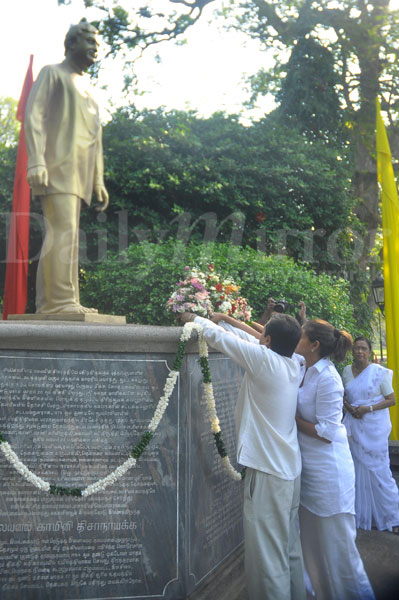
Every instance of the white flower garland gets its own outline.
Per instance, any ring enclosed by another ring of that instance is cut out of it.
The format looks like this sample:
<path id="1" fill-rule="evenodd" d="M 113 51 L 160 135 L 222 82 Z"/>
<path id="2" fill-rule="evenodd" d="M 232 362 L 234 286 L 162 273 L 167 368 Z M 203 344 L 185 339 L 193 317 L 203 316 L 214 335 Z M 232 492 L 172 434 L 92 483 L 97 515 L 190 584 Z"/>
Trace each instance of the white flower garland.
<path id="1" fill-rule="evenodd" d="M 127 471 L 131 468 L 135 466 L 137 462 L 135 458 L 130 457 L 116 469 L 106 477 L 90 485 L 82 491 L 82 496 L 86 497 L 99 492 L 105 490 L 105 488 L 114 483 L 119 479 L 124 476 Z"/>
<path id="2" fill-rule="evenodd" d="M 16 453 L 12 449 L 8 442 L 3 442 L 0 446 L 3 453 L 7 459 L 11 464 L 25 479 L 36 487 L 42 490 L 46 491 L 50 491 L 50 484 L 37 476 L 27 468 L 25 464 L 21 461 Z"/>
<path id="3" fill-rule="evenodd" d="M 31 471 L 20 459 L 3 437 L 0 441 L 0 448 L 7 460 L 24 479 L 40 490 L 57 494 L 66 494 L 67 488 L 59 488 L 42 479 Z M 112 472 L 104 478 L 97 481 L 82 490 L 70 490 L 67 495 L 73 495 L 86 497 L 105 490 L 108 486 L 113 484 L 125 475 L 127 471 L 137 464 L 137 458 L 130 457 Z M 164 414 L 176 384 L 179 374 L 179 370 L 171 370 L 165 383 L 163 393 L 158 403 L 148 427 L 150 434 L 155 432 Z M 213 387 L 211 382 L 204 382 L 203 386 L 211 425 L 211 430 L 214 435 L 221 433 L 220 425 L 216 410 Z M 190 339 L 194 330 L 198 333 L 200 358 L 208 359 L 208 349 L 202 328 L 198 323 L 190 322 L 184 325 L 180 341 L 184 343 Z M 232 467 L 228 455 L 221 456 L 222 463 L 229 475 L 236 480 L 242 480 L 242 475 Z M 143 447 L 148 443 L 148 440 Z"/>
<path id="4" fill-rule="evenodd" d="M 220 422 L 217 414 L 212 382 L 204 382 L 203 385 L 205 398 L 207 403 L 209 417 L 211 425 L 211 430 L 214 435 L 221 433 Z M 208 348 L 202 327 L 198 324 L 192 322 L 192 328 L 197 331 L 199 343 L 199 354 L 200 358 L 208 359 Z M 242 477 L 241 473 L 236 470 L 231 464 L 229 457 L 227 456 L 221 456 L 222 464 L 228 473 L 234 480 L 241 481 Z M 190 325 L 188 322 L 185 326 Z M 190 331 L 190 337 L 191 335 L 191 329 Z"/>

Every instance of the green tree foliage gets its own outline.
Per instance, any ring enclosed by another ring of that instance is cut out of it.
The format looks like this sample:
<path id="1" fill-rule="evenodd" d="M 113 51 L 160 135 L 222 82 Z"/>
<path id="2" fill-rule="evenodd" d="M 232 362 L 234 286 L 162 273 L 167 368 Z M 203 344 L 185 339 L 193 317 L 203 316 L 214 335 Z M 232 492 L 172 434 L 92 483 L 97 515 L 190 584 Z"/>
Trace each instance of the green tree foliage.
<path id="1" fill-rule="evenodd" d="M 13 184 L 16 161 L 16 153 L 17 149 L 16 146 L 4 146 L 0 144 L 0 200 L 1 212 L 10 210 L 12 203 Z"/>
<path id="2" fill-rule="evenodd" d="M 334 58 L 330 51 L 313 38 L 309 37 L 298 40 L 285 67 L 286 75 L 281 82 L 281 86 L 276 95 L 279 106 L 277 110 L 282 120 L 287 120 L 304 133 L 311 139 L 323 139 L 326 143 L 335 144 L 345 141 L 343 122 L 343 113 L 336 88 L 338 83 L 338 77 L 334 67 Z"/>
<path id="3" fill-rule="evenodd" d="M 152 111 L 137 112 L 134 108 L 118 110 L 104 130 L 106 183 L 111 195 L 111 204 L 107 213 L 97 213 L 94 208 L 82 210 L 81 243 L 81 259 L 84 266 L 94 267 L 106 257 L 107 251 L 118 251 L 133 243 L 173 238 L 185 244 L 189 241 L 232 241 L 239 245 L 249 245 L 264 252 L 285 253 L 297 259 L 308 261 L 314 268 L 339 273 L 348 268 L 346 259 L 351 253 L 350 230 L 348 226 L 352 218 L 347 165 L 333 148 L 328 148 L 317 140 L 311 141 L 270 118 L 247 127 L 240 124 L 237 117 L 217 113 L 208 119 L 200 119 L 193 113 Z M 11 209 L 16 147 L 4 145 L 0 147 L 0 197 L 5 241 L 1 250 L 4 267 L 7 251 L 7 216 Z M 33 260 L 29 270 L 30 276 L 29 310 L 33 310 L 35 272 L 42 239 L 39 205 L 32 203 L 30 254 Z M 335 236 L 333 246 L 327 246 L 331 236 Z"/>
<path id="4" fill-rule="evenodd" d="M 375 98 L 382 95 L 382 106 L 388 113 L 391 123 L 398 117 L 399 99 L 398 90 L 399 12 L 389 10 L 389 0 L 351 0 L 332 2 L 327 0 L 283 2 L 272 0 L 267 2 L 254 0 L 243 3 L 237 26 L 263 42 L 266 48 L 291 51 L 290 60 L 284 65 L 278 62 L 274 73 L 260 73 L 253 78 L 254 94 L 274 91 L 281 102 L 280 114 L 288 114 L 307 136 L 317 135 L 335 143 L 351 142 L 352 182 L 354 194 L 357 200 L 355 212 L 363 227 L 352 233 L 357 240 L 367 240 L 352 271 L 352 297 L 355 305 L 362 305 L 362 298 L 369 293 L 373 271 L 375 236 L 380 226 L 379 196 L 377 184 L 375 157 Z M 340 101 L 341 117 L 336 112 L 336 99 Z M 330 120 L 325 110 L 327 105 L 332 111 Z M 295 107 L 295 96 L 299 100 Z"/>
<path id="5" fill-rule="evenodd" d="M 104 143 L 107 185 L 112 200 L 105 224 L 99 223 L 91 212 L 83 211 L 84 231 L 91 231 L 94 242 L 101 238 L 99 231 L 107 229 L 107 246 L 114 250 L 121 248 L 121 219 L 124 214 L 129 234 L 122 244 L 146 240 L 154 241 L 171 237 L 186 242 L 190 239 L 200 241 L 228 241 L 257 248 L 266 252 L 285 252 L 297 259 L 310 261 L 315 268 L 342 272 L 346 257 L 351 252 L 350 231 L 352 216 L 348 165 L 337 150 L 317 140 L 310 141 L 294 130 L 269 117 L 246 128 L 239 123 L 237 117 L 219 113 L 206 120 L 189 113 L 153 111 L 137 112 L 132 108 L 119 110 L 104 130 Z M 89 241 L 88 258 L 97 257 L 98 251 Z M 332 234 L 334 249 L 338 244 L 340 252 L 332 251 L 331 238 Z"/>
<path id="6" fill-rule="evenodd" d="M 214 0 L 174 0 L 159 2 L 152 0 L 145 0 L 138 2 L 132 2 L 128 0 L 83 0 L 86 9 L 94 9 L 94 14 L 99 15 L 92 22 L 97 28 L 107 48 L 106 57 L 122 56 L 125 60 L 125 78 L 126 86 L 129 87 L 135 79 L 133 68 L 133 64 L 147 47 L 166 41 L 181 39 L 187 28 L 195 24 L 202 14 L 205 7 Z M 58 5 L 66 5 L 71 4 L 72 0 L 58 0 Z M 93 74 L 97 73 L 94 68 Z"/>
<path id="7" fill-rule="evenodd" d="M 308 261 L 318 269 L 342 271 L 342 263 L 350 253 L 350 231 L 347 226 L 351 219 L 347 165 L 333 149 L 327 149 L 316 139 L 307 140 L 290 128 L 270 117 L 247 128 L 241 125 L 236 117 L 218 114 L 209 119 L 198 119 L 194 114 L 154 111 L 139 113 L 132 108 L 118 111 L 106 129 L 104 137 L 107 169 L 107 183 L 113 200 L 109 215 L 98 215 L 93 211 L 84 211 L 82 232 L 83 240 L 83 258 L 90 262 L 104 260 L 104 249 L 123 247 L 130 241 L 176 238 L 184 242 L 234 238 L 235 243 L 250 244 L 266 252 L 286 252 L 293 257 Z M 2 146 L 2 205 L 6 216 L 11 206 L 17 127 L 9 110 L 4 112 L 4 130 L 8 135 Z M 42 235 L 39 221 L 34 219 L 31 231 L 31 256 L 37 257 Z M 131 239 L 120 240 L 122 216 L 126 217 Z M 339 247 L 340 253 L 327 251 L 327 240 L 337 232 L 335 248 Z M 30 268 L 32 292 L 36 260 Z M 3 260 L 6 254 L 6 243 L 3 249 Z M 33 292 L 29 302 L 32 311 Z M 12 108 L 12 102 L 5 105 Z"/>
<path id="8" fill-rule="evenodd" d="M 0 97 L 0 148 L 13 147 L 17 145 L 18 137 L 20 129 L 20 124 L 16 119 L 17 101 L 9 97 Z"/>
<path id="9" fill-rule="evenodd" d="M 358 201 L 357 214 L 369 232 L 377 231 L 380 221 L 374 152 L 375 97 L 379 94 L 384 94 L 384 108 L 389 110 L 391 118 L 397 115 L 399 108 L 399 70 L 397 57 L 399 46 L 399 11 L 389 11 L 389 0 L 335 0 L 248 0 L 240 3 L 230 1 L 222 12 L 228 24 L 235 26 L 263 43 L 265 48 L 275 52 L 280 66 L 281 51 L 290 52 L 302 41 L 311 38 L 321 44 L 331 54 L 337 79 L 336 89 L 343 106 L 346 110 L 346 123 L 350 129 L 354 152 L 352 179 Z M 212 0 L 172 0 L 161 5 L 166 9 L 157 12 L 157 4 L 150 2 L 142 4 L 135 10 L 127 3 L 108 2 L 99 0 L 86 0 L 86 6 L 97 7 L 103 16 L 97 23 L 108 44 L 112 55 L 146 47 L 165 39 L 176 38 L 198 19 L 206 6 L 217 6 Z M 360 261 L 364 269 L 368 265 L 369 254 L 366 250 Z M 273 81 L 274 77 L 269 75 L 262 80 L 267 83 Z M 258 84 L 258 91 L 263 92 L 262 86 Z"/>
<path id="10" fill-rule="evenodd" d="M 237 22 L 237 26 L 262 42 L 266 48 L 290 50 L 295 61 L 296 49 L 307 39 L 312 39 L 324 47 L 331 57 L 337 80 L 335 90 L 345 111 L 345 120 L 350 133 L 354 153 L 352 175 L 355 194 L 358 199 L 356 210 L 358 216 L 369 232 L 376 232 L 380 222 L 374 153 L 375 111 L 375 100 L 378 94 L 384 94 L 384 108 L 390 111 L 391 118 L 397 115 L 399 106 L 397 57 L 399 49 L 399 11 L 389 11 L 389 0 L 349 0 L 333 2 L 326 0 L 301 0 L 277 1 L 251 0 L 241 4 L 242 10 Z M 270 75 L 262 78 L 266 86 L 262 88 L 261 79 L 257 80 L 258 92 L 271 91 L 267 85 L 274 77 Z M 277 67 L 278 82 L 289 69 L 289 62 L 285 68 Z M 368 264 L 369 254 L 366 249 L 360 261 L 363 268 Z M 322 102 L 326 95 L 321 94 L 318 110 L 323 113 Z M 306 68 L 306 63 L 301 59 L 301 68 Z M 314 78 L 308 81 L 314 86 Z M 296 76 L 291 70 L 291 78 Z"/>
<path id="11" fill-rule="evenodd" d="M 308 317 L 320 317 L 328 320 L 336 326 L 345 328 L 355 334 L 358 330 L 354 322 L 353 309 L 349 301 L 348 282 L 324 274 L 318 275 L 312 270 L 286 257 L 269 256 L 250 248 L 244 248 L 224 243 L 183 245 L 170 240 L 169 242 L 132 244 L 122 255 L 113 255 L 91 272 L 86 273 L 85 283 L 82 287 L 82 301 L 88 305 L 94 304 L 104 313 L 126 315 L 129 322 L 156 325 L 176 325 L 173 315 L 165 311 L 165 304 L 174 288 L 175 283 L 184 275 L 184 267 L 197 265 L 205 269 L 207 264 L 212 263 L 220 274 L 232 276 L 241 287 L 241 291 L 254 309 L 254 318 L 259 317 L 265 309 L 268 297 L 285 298 L 291 305 L 290 312 L 296 315 L 298 302 L 304 299 L 308 308 Z"/>
<path id="12" fill-rule="evenodd" d="M 7 243 L 9 220 L 9 214 L 11 209 L 13 196 L 13 185 L 16 159 L 19 125 L 15 117 L 17 105 L 17 102 L 10 98 L 1 97 L 0 100 L 0 227 L 2 243 L 0 245 L 0 297 L 3 297 L 3 285 L 5 274 L 5 264 L 7 253 Z"/>
<path id="13" fill-rule="evenodd" d="M 17 102 L 11 98 L 5 97 L 0 97 L 0 204 L 2 212 L 10 208 L 12 201 L 13 180 L 15 167 L 16 155 L 20 125 L 16 119 Z"/>

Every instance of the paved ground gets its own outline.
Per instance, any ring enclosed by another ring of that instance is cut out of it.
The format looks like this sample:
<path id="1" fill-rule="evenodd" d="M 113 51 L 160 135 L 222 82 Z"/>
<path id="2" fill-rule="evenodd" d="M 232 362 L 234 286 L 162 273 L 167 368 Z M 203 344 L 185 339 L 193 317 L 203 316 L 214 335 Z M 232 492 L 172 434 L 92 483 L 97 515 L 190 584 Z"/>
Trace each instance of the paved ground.
<path id="1" fill-rule="evenodd" d="M 399 536 L 386 532 L 359 530 L 357 542 L 361 554 L 377 600 L 399 600 Z M 248 600 L 243 571 L 243 551 L 242 547 L 226 561 L 205 586 L 190 596 L 190 600 Z"/>
<path id="2" fill-rule="evenodd" d="M 365 567 L 376 596 L 376 600 L 398 600 L 399 596 L 399 536 L 386 532 L 358 530 L 357 545 L 362 556 Z"/>
<path id="3" fill-rule="evenodd" d="M 399 536 L 388 532 L 358 530 L 357 543 L 360 552 L 377 600 L 399 600 Z M 243 547 L 240 547 L 215 573 L 205 584 L 205 585 L 190 596 L 189 600 L 248 600 L 244 577 L 243 556 Z M 399 486 L 399 471 L 396 467 L 392 472 Z"/>

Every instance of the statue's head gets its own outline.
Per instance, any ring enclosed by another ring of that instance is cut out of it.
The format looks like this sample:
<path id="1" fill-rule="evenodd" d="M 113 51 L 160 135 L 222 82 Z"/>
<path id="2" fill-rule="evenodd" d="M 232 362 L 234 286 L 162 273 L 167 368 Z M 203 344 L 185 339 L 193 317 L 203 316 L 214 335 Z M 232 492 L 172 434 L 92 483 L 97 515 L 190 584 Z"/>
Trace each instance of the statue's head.
<path id="1" fill-rule="evenodd" d="M 97 31 L 95 27 L 89 23 L 86 19 L 82 19 L 77 25 L 71 25 L 71 26 L 65 38 L 64 44 L 66 57 L 70 57 L 84 69 L 86 69 L 94 63 L 97 55 L 98 42 L 96 37 Z"/>

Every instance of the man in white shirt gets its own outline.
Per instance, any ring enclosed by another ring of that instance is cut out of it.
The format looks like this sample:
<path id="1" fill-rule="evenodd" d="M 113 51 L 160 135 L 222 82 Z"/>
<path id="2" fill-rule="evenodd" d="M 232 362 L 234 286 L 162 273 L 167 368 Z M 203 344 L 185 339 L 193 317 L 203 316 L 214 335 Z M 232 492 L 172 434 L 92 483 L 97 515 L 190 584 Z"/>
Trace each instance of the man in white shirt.
<path id="1" fill-rule="evenodd" d="M 302 554 L 296 522 L 299 503 L 301 462 L 295 419 L 300 371 L 300 366 L 293 354 L 301 334 L 301 329 L 297 321 L 289 315 L 279 314 L 268 322 L 260 339 L 223 323 L 223 327 L 189 313 L 183 313 L 182 322 L 193 320 L 203 327 L 205 338 L 209 345 L 228 356 L 245 370 L 244 376 L 235 411 L 237 434 L 237 461 L 248 468 L 245 479 L 244 508 L 245 569 L 250 600 L 304 600 L 306 596 L 304 582 Z M 222 314 L 221 318 L 231 324 L 241 326 L 233 319 Z"/>

